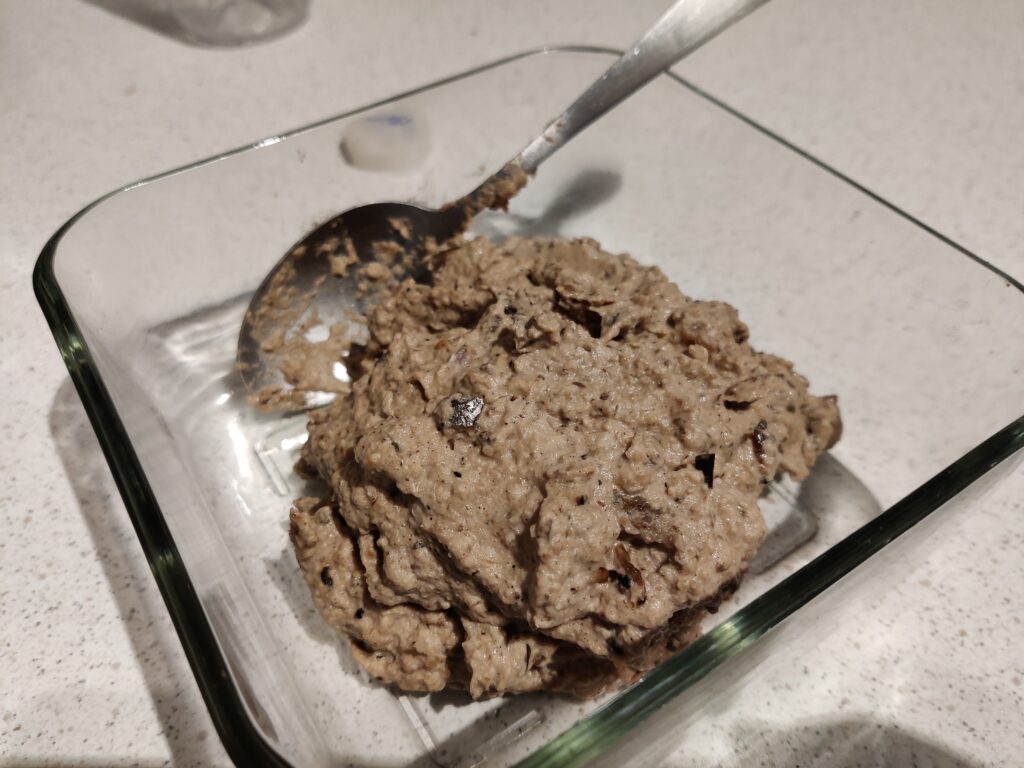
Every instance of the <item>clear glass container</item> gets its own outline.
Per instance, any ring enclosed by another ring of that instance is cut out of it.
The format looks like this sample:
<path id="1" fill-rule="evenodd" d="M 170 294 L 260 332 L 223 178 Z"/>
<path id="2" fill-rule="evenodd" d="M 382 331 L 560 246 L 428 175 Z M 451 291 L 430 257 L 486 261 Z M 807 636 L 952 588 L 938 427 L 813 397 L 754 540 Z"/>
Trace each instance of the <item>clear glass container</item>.
<path id="1" fill-rule="evenodd" d="M 106 455 L 222 740 L 239 765 L 511 765 L 655 763 L 702 710 L 723 706 L 758 665 L 781 664 L 829 630 L 828 611 L 886 587 L 958 501 L 1020 457 L 1024 441 L 1023 286 L 676 77 L 662 76 L 551 159 L 505 214 L 486 214 L 475 223 L 477 233 L 586 235 L 662 268 L 690 296 L 728 300 L 739 309 L 757 347 L 793 359 L 818 392 L 839 394 L 845 436 L 802 485 L 776 483 L 765 502 L 772 530 L 765 548 L 737 595 L 707 624 L 708 633 L 623 693 L 585 704 L 554 697 L 524 696 L 474 703 L 459 695 L 403 696 L 369 682 L 316 614 L 289 547 L 286 516 L 295 487 L 290 465 L 304 437 L 304 418 L 260 416 L 249 408 L 232 366 L 237 332 L 250 293 L 289 246 L 317 223 L 346 208 L 378 200 L 408 200 L 434 207 L 465 192 L 501 164 L 613 60 L 615 52 L 577 47 L 522 54 L 117 191 L 76 214 L 47 244 L 34 273 L 36 292 Z M 402 163 L 358 163 L 352 139 L 375 150 L 391 141 Z M 374 138 L 372 125 L 406 127 Z"/>
<path id="2" fill-rule="evenodd" d="M 308 16 L 309 0 L 168 0 L 167 9 L 177 24 L 183 37 L 194 44 L 208 46 L 232 46 L 249 44 L 280 36 L 300 25 Z"/>

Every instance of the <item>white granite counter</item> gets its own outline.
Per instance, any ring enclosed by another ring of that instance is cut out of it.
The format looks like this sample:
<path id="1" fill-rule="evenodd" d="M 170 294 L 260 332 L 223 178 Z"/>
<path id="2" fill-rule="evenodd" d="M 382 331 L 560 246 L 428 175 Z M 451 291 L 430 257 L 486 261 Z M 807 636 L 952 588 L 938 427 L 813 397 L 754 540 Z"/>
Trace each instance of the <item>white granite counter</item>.
<path id="1" fill-rule="evenodd" d="M 0 4 L 0 200 L 0 383 L 6 402 L 0 413 L 0 766 L 217 765 L 228 764 L 96 442 L 30 289 L 30 273 L 38 252 L 53 230 L 85 203 L 129 181 L 421 84 L 501 55 L 546 43 L 628 44 L 668 2 L 595 0 L 425 3 L 408 0 L 314 0 L 310 22 L 282 40 L 246 49 L 201 51 L 127 18 L 159 0 L 6 0 Z M 1020 279 L 1024 274 L 1024 6 L 1017 0 L 860 0 L 778 0 L 698 53 L 679 68 L 691 79 Z M 943 534 L 911 580 L 882 597 L 871 613 L 841 623 L 806 662 L 802 676 L 758 681 L 762 701 L 693 729 L 672 765 L 1003 765 L 1024 754 L 1024 590 L 1024 477 L 1017 473 Z"/>

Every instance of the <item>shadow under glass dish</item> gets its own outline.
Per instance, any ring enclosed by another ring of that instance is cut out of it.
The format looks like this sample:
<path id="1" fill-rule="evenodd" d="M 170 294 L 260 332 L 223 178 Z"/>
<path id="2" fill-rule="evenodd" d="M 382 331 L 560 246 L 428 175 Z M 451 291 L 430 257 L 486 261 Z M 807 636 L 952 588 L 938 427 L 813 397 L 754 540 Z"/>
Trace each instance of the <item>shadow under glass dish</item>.
<path id="1" fill-rule="evenodd" d="M 407 194 L 416 205 L 436 206 L 471 186 L 611 62 L 614 52 L 575 49 L 515 57 L 356 113 L 331 120 L 118 192 L 76 217 L 48 244 L 35 273 L 37 293 L 111 465 L 223 741 L 235 759 L 250 764 L 470 765 L 486 756 L 490 764 L 571 765 L 616 746 L 641 761 L 658 740 L 633 726 L 657 706 L 690 702 L 724 706 L 740 682 L 700 685 L 702 676 L 772 649 L 768 628 L 809 636 L 816 613 L 796 609 L 916 522 L 1024 444 L 1019 370 L 1023 368 L 1024 293 L 1013 283 L 671 77 L 662 77 L 574 141 L 544 167 L 545 183 L 526 188 L 506 216 L 488 215 L 475 222 L 476 233 L 583 235 L 657 265 L 691 297 L 725 299 L 738 308 L 756 347 L 794 360 L 819 393 L 837 392 L 846 425 L 842 440 L 799 488 L 778 485 L 780 542 L 707 627 L 719 626 L 626 692 L 594 704 L 537 696 L 473 703 L 458 695 L 399 696 L 364 679 L 341 642 L 319 622 L 287 543 L 287 510 L 296 488 L 289 464 L 304 434 L 303 422 L 253 413 L 232 367 L 237 331 L 249 294 L 296 236 L 341 209 Z M 353 166 L 339 149 L 347 132 L 370 114 L 414 114 L 430 140 L 420 142 L 421 160 L 398 172 L 381 173 Z M 575 206 L 565 190 L 587 191 Z M 621 141 L 641 129 L 644 141 Z M 859 589 L 885 589 L 869 579 Z"/>

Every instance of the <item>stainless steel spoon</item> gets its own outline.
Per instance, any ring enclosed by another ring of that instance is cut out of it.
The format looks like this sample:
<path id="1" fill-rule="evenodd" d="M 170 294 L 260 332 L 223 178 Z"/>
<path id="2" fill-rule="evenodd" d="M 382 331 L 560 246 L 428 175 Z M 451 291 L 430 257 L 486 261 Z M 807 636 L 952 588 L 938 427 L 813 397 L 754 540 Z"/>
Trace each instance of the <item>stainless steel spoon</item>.
<path id="1" fill-rule="evenodd" d="M 317 227 L 288 252 L 268 275 L 253 296 L 240 333 L 237 354 L 238 369 L 245 386 L 254 393 L 288 393 L 292 387 L 283 374 L 280 341 L 286 332 L 315 311 L 318 324 L 329 327 L 362 307 L 363 293 L 358 287 L 360 267 L 377 258 L 375 245 L 390 239 L 413 258 L 407 259 L 396 276 L 422 281 L 430 278 L 421 255 L 429 242 L 440 244 L 463 232 L 476 214 L 487 208 L 503 208 L 541 164 L 577 134 L 673 64 L 768 0 L 678 0 L 641 39 L 504 167 L 464 197 L 436 211 L 394 201 L 354 207 Z M 300 407 L 326 401 L 331 395 L 315 388 L 296 399 L 283 398 L 284 407 Z M 351 260 L 353 265 L 338 276 L 338 258 Z M 335 366 L 340 380 L 346 376 L 341 365 Z"/>

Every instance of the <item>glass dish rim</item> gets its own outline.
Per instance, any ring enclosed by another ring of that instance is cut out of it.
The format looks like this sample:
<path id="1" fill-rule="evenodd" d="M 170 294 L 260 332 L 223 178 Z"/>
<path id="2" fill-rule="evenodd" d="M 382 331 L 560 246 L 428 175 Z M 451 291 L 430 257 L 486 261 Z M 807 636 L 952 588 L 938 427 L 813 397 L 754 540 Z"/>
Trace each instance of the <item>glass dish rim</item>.
<path id="1" fill-rule="evenodd" d="M 539 47 L 509 55 L 392 96 L 129 184 L 96 199 L 67 220 L 44 245 L 33 271 L 34 291 L 111 471 L 222 744 L 234 763 L 289 768 L 289 763 L 270 746 L 251 721 L 146 476 L 54 273 L 54 261 L 60 241 L 78 220 L 113 196 L 232 156 L 264 147 L 322 126 L 526 58 L 554 53 L 622 55 L 620 50 L 602 46 L 568 45 Z M 873 519 L 737 612 L 733 616 L 518 763 L 516 768 L 582 765 L 603 752 L 647 716 L 754 641 L 1020 449 L 1024 449 L 1024 413 Z M 994 274 L 1024 294 L 1024 285 L 1012 276 L 679 75 L 669 71 L 664 74 L 678 84 L 880 204 Z"/>

